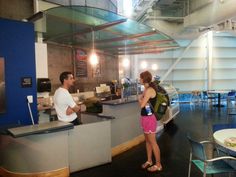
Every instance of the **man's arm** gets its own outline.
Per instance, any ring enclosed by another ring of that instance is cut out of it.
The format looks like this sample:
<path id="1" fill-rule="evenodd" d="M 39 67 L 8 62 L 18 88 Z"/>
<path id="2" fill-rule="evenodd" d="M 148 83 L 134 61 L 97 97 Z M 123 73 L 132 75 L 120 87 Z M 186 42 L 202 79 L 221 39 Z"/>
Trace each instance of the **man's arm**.
<path id="1" fill-rule="evenodd" d="M 79 112 L 80 110 L 80 106 L 76 105 L 72 108 L 70 107 L 68 107 L 66 111 L 66 115 L 70 115 L 70 114 Z"/>

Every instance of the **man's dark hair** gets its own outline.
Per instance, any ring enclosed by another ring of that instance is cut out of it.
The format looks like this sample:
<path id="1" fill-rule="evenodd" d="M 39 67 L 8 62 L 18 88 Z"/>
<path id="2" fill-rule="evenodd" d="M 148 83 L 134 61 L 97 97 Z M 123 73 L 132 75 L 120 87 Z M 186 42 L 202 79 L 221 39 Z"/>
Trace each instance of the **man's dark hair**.
<path id="1" fill-rule="evenodd" d="M 64 73 L 63 71 L 60 75 L 60 80 L 61 84 L 63 84 L 65 79 L 68 79 L 68 75 L 71 75 L 73 73 L 66 71 Z"/>

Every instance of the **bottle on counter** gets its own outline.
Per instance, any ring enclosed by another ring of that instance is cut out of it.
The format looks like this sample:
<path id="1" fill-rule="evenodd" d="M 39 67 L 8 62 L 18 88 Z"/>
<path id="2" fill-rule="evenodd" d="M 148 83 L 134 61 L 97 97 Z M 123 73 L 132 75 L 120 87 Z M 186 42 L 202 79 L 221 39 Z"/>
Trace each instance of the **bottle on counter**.
<path id="1" fill-rule="evenodd" d="M 152 115 L 152 113 L 150 105 L 147 103 L 145 107 L 145 108 L 147 115 Z"/>

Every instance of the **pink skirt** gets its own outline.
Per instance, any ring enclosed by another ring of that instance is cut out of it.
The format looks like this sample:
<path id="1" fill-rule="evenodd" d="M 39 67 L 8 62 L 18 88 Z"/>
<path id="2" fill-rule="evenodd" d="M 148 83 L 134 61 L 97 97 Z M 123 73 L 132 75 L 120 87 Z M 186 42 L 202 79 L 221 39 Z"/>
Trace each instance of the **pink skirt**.
<path id="1" fill-rule="evenodd" d="M 146 116 L 141 116 L 140 121 L 141 128 L 142 128 L 144 133 L 147 134 L 152 133 L 156 133 L 157 131 L 157 123 L 155 115 L 153 114 L 154 115 Z"/>

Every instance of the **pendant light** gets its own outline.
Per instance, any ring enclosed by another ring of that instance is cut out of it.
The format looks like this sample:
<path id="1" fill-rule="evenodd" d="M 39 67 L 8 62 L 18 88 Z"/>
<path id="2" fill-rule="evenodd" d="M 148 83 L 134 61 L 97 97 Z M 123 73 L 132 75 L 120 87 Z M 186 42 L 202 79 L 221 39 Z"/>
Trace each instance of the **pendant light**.
<path id="1" fill-rule="evenodd" d="M 95 51 L 94 44 L 94 32 L 92 29 L 92 49 L 89 59 L 90 57 L 90 62 L 92 66 L 96 66 L 98 63 L 98 57 Z"/>
<path id="2" fill-rule="evenodd" d="M 127 40 L 125 40 L 125 52 L 124 53 L 125 55 L 123 59 L 122 64 L 124 68 L 128 68 L 130 64 L 130 62 L 127 56 L 126 46 Z"/>

